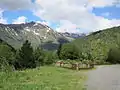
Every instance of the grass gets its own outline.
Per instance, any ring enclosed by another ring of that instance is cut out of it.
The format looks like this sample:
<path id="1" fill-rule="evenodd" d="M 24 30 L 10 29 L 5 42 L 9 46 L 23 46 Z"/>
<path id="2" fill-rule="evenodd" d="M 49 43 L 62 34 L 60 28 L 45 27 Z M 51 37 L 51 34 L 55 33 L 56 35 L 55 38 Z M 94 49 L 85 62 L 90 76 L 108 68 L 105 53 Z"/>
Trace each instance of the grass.
<path id="1" fill-rule="evenodd" d="M 0 90 L 84 90 L 83 88 L 84 82 L 86 79 L 85 71 L 75 71 L 62 68 L 50 66 L 45 66 L 43 67 L 42 67 L 34 69 L 30 69 L 22 71 L 11 72 L 7 73 L 0 73 Z"/>

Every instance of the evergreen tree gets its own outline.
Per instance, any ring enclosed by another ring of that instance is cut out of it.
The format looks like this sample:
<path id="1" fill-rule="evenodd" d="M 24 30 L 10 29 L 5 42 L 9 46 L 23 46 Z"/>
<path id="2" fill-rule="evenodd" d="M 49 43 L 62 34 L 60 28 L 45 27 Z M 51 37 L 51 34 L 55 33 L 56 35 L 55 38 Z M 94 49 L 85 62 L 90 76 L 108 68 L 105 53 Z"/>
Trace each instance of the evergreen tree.
<path id="1" fill-rule="evenodd" d="M 61 59 L 60 54 L 62 48 L 62 44 L 60 44 L 57 51 L 58 58 Z"/>
<path id="2" fill-rule="evenodd" d="M 43 66 L 44 64 L 44 60 L 45 54 L 44 56 L 44 51 L 38 47 L 35 51 L 34 54 L 34 58 L 37 66 Z"/>
<path id="3" fill-rule="evenodd" d="M 32 68 L 36 67 L 35 61 L 33 57 L 33 47 L 32 49 L 31 44 L 27 39 L 19 51 L 19 53 L 17 57 L 18 61 L 17 62 L 20 68 Z"/>

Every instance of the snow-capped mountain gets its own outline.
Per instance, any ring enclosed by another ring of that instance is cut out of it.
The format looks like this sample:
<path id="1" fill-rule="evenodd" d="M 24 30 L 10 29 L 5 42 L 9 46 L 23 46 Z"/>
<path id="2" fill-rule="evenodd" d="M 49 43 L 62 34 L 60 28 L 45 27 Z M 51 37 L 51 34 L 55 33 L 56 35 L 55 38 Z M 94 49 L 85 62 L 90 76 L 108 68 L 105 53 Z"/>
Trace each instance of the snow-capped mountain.
<path id="1" fill-rule="evenodd" d="M 75 38 L 73 39 L 80 38 L 86 36 L 86 34 L 82 33 L 70 33 L 66 32 L 61 34 L 64 35 L 66 37 Z"/>
<path id="2" fill-rule="evenodd" d="M 43 48 L 53 50 L 51 49 L 56 49 L 60 43 L 64 43 L 69 42 L 80 36 L 81 35 L 66 33 L 59 33 L 56 31 L 55 31 L 51 28 L 49 26 L 34 22 L 29 22 L 31 23 L 19 24 L 0 24 L 0 39 L 4 40 L 5 41 L 9 44 L 16 48 L 20 48 L 23 43 L 25 40 L 29 40 L 34 48 L 39 47 L 37 46 L 42 46 Z"/>
<path id="3" fill-rule="evenodd" d="M 29 22 L 31 23 L 19 24 L 0 24 L 0 39 L 4 40 L 5 41 L 9 44 L 16 48 L 22 47 L 21 46 L 25 40 L 29 40 L 31 43 L 33 47 L 37 47 L 41 45 L 42 42 L 42 45 L 47 47 L 46 45 L 48 44 L 48 47 L 50 43 L 54 44 L 56 47 L 54 46 L 52 47 L 55 48 L 58 46 L 57 45 L 60 43 L 69 42 L 71 39 L 72 41 L 72 38 L 68 38 L 59 33 L 55 31 L 49 27 L 45 25 L 39 24 L 41 23 Z"/>

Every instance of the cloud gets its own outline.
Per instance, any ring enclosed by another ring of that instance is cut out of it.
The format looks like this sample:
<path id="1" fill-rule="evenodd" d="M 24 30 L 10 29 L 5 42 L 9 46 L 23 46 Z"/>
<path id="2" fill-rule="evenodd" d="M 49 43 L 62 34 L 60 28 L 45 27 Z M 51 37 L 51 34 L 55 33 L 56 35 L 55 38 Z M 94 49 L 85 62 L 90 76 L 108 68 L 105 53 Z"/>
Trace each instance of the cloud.
<path id="1" fill-rule="evenodd" d="M 5 9 L 11 10 L 24 9 L 30 9 L 34 8 L 34 5 L 31 0 L 0 0 L 0 8 Z"/>
<path id="2" fill-rule="evenodd" d="M 116 5 L 120 4 L 120 0 L 87 0 L 89 1 L 89 5 L 93 7 L 100 7 L 98 8 L 109 6 L 114 6 L 112 5 L 118 6 Z"/>
<path id="3" fill-rule="evenodd" d="M 3 17 L 3 11 L 4 10 L 0 9 L 0 23 L 7 24 L 7 20 L 4 18 Z"/>
<path id="4" fill-rule="evenodd" d="M 98 16 L 97 16 L 92 12 L 93 8 L 101 8 L 109 6 L 118 5 L 118 4 L 120 1 L 120 0 L 52 0 L 52 2 L 49 2 L 49 0 L 36 0 L 35 3 L 38 6 L 36 10 L 33 11 L 34 15 L 35 15 L 47 21 L 60 22 L 60 26 L 57 29 L 57 30 L 63 32 L 66 28 L 66 31 L 73 32 L 77 32 L 77 31 L 76 27 L 80 28 L 80 32 L 88 32 L 97 30 L 102 29 L 109 28 L 109 27 L 118 25 L 120 20 L 110 20 L 104 17 Z"/>
<path id="5" fill-rule="evenodd" d="M 110 20 L 105 18 L 101 16 L 97 16 L 96 19 L 98 20 L 98 24 L 96 28 L 95 30 L 94 28 L 94 32 L 96 30 L 102 30 L 108 28 L 115 27 L 116 26 L 120 26 L 120 19 L 112 19 Z"/>
<path id="6" fill-rule="evenodd" d="M 59 25 L 60 26 L 56 28 L 56 31 L 61 32 L 65 32 L 76 33 L 80 31 L 77 29 L 77 25 L 72 23 L 69 21 L 65 20 L 61 20 Z"/>
<path id="7" fill-rule="evenodd" d="M 57 31 L 65 32 L 63 31 L 72 32 L 87 32 L 96 31 L 96 30 L 108 28 L 114 26 L 118 26 L 120 20 L 114 19 L 108 20 L 110 19 L 105 18 L 105 16 L 97 16 L 92 12 L 93 8 L 102 8 L 110 6 L 120 6 L 120 0 L 52 0 L 52 2 L 49 1 L 51 0 L 35 0 L 33 4 L 32 0 L 17 0 L 19 1 L 13 0 L 0 0 L 0 8 L 7 10 L 6 9 L 10 10 L 29 9 L 33 11 L 33 14 L 42 19 L 46 21 L 44 21 L 40 23 L 45 24 L 51 26 L 49 22 L 60 23 L 60 25 L 61 26 L 57 27 Z M 15 20 L 13 20 L 13 23 L 17 23 L 17 24 L 25 22 L 27 18 L 23 16 L 22 16 Z M 2 17 L 0 20 L 0 21 L 5 22 L 7 21 Z M 107 12 L 106 15 L 108 15 Z M 78 27 L 79 29 L 79 30 L 77 29 Z"/>
<path id="8" fill-rule="evenodd" d="M 25 16 L 21 16 L 16 19 L 14 19 L 12 23 L 14 24 L 18 24 L 25 23 L 27 19 Z"/>

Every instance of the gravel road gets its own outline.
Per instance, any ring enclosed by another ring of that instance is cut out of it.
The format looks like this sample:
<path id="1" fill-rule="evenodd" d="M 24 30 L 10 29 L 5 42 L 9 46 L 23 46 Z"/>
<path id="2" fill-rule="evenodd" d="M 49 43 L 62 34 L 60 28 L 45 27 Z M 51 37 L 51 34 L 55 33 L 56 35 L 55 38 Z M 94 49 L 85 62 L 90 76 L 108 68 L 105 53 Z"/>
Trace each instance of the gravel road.
<path id="1" fill-rule="evenodd" d="M 88 72 L 88 80 L 85 85 L 87 90 L 120 90 L 120 65 L 111 65 L 107 66 L 108 65 L 104 66 L 98 66 L 97 69 L 93 70 Z"/>

